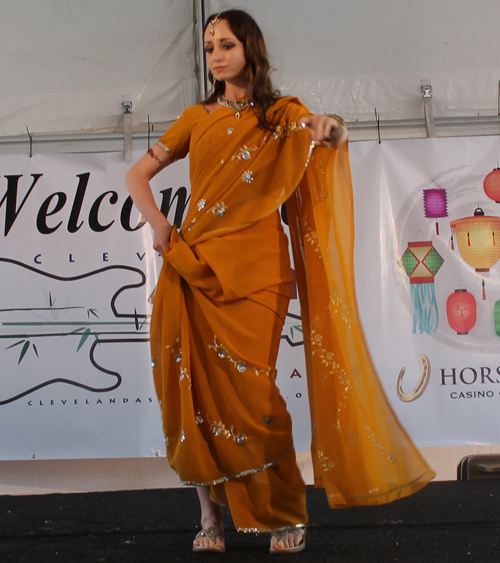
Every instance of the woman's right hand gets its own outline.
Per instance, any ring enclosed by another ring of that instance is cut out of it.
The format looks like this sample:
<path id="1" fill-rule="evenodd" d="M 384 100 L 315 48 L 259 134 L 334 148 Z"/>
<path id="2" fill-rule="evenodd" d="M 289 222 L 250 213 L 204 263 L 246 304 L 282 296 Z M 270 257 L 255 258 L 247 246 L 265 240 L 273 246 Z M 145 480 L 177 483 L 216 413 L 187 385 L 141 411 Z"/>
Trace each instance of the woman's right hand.
<path id="1" fill-rule="evenodd" d="M 130 169 L 127 174 L 125 179 L 126 185 L 134 203 L 153 229 L 153 248 L 162 255 L 166 246 L 170 240 L 172 226 L 157 206 L 149 182 L 158 172 L 167 166 L 173 161 L 172 157 L 164 148 L 159 145 L 155 145 L 134 165 Z"/>
<path id="2" fill-rule="evenodd" d="M 158 225 L 153 228 L 154 233 L 153 240 L 153 248 L 163 257 L 164 250 L 167 244 L 169 243 L 173 226 L 166 219 Z"/>

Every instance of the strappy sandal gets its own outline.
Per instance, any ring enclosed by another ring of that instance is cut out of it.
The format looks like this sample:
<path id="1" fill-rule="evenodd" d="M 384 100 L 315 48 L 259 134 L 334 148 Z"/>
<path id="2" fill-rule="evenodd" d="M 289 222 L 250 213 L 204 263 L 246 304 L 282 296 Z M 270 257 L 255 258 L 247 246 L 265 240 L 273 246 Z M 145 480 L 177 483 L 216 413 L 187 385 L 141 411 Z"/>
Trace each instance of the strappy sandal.
<path id="1" fill-rule="evenodd" d="M 219 535 L 224 539 L 224 531 L 217 527 L 212 527 L 207 529 L 203 529 L 196 535 L 195 540 L 202 538 L 207 538 L 213 541 L 215 545 L 207 546 L 193 545 L 193 552 L 212 552 L 221 553 L 225 551 L 225 546 L 217 546 L 216 542 Z"/>
<path id="2" fill-rule="evenodd" d="M 305 548 L 305 538 L 306 528 L 298 528 L 296 529 L 292 529 L 281 532 L 277 532 L 272 534 L 271 541 L 272 543 L 272 538 L 276 538 L 277 544 L 285 538 L 287 534 L 294 533 L 298 533 L 302 535 L 301 540 L 297 546 L 290 547 L 286 548 L 270 547 L 270 554 L 284 554 L 297 553 L 303 551 Z"/>

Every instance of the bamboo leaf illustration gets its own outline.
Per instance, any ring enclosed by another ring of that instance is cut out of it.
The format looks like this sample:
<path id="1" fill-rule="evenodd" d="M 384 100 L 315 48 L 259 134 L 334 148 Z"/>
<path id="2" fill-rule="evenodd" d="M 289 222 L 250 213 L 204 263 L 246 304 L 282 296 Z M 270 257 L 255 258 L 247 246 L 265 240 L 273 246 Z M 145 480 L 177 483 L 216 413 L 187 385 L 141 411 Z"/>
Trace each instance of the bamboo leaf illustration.
<path id="1" fill-rule="evenodd" d="M 39 356 L 36 345 L 33 343 L 32 342 L 32 346 L 35 353 L 38 358 Z"/>
<path id="2" fill-rule="evenodd" d="M 18 361 L 18 365 L 20 364 L 26 354 L 28 350 L 30 345 L 30 341 L 25 341 L 25 342 L 21 351 L 20 356 Z"/>
<path id="3" fill-rule="evenodd" d="M 135 326 L 137 331 L 139 331 L 140 330 L 138 317 L 136 309 L 134 307 L 134 312 Z"/>
<path id="4" fill-rule="evenodd" d="M 7 347 L 6 350 L 12 348 L 21 344 L 26 341 L 25 340 L 24 338 L 23 340 L 21 340 Z"/>
<path id="5" fill-rule="evenodd" d="M 55 299 L 52 298 L 52 295 L 50 291 L 49 292 L 49 303 L 50 307 L 53 307 L 55 303 Z"/>
<path id="6" fill-rule="evenodd" d="M 99 317 L 96 312 L 96 309 L 89 308 L 88 310 L 87 308 L 87 314 L 88 318 L 90 318 L 90 314 L 94 315 L 96 318 L 100 318 Z"/>
<path id="7" fill-rule="evenodd" d="M 301 325 L 294 325 L 293 328 L 294 328 L 300 332 L 303 333 L 303 329 Z"/>
<path id="8" fill-rule="evenodd" d="M 80 327 L 80 328 L 74 330 L 65 335 L 64 336 L 76 334 L 80 333 L 85 330 L 84 327 Z M 89 330 L 88 328 L 87 330 Z"/>
<path id="9" fill-rule="evenodd" d="M 79 344 L 77 348 L 77 352 L 79 351 L 91 333 L 91 332 L 90 328 L 87 328 L 83 333 L 80 340 Z"/>

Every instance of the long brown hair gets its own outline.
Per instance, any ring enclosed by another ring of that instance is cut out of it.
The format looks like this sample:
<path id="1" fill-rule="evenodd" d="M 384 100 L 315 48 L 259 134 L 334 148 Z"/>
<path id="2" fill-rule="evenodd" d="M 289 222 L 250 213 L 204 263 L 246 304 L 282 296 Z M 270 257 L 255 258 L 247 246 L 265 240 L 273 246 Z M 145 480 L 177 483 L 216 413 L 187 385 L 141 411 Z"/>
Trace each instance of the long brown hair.
<path id="1" fill-rule="evenodd" d="M 270 74 L 271 70 L 267 55 L 267 50 L 262 32 L 253 18 L 246 11 L 233 9 L 210 15 L 207 20 L 204 29 L 204 33 L 211 21 L 218 16 L 219 20 L 226 20 L 234 34 L 244 46 L 247 63 L 247 79 L 250 83 L 252 88 L 252 98 L 254 102 L 254 108 L 258 114 L 260 125 L 269 130 L 273 130 L 273 122 L 267 119 L 266 115 L 267 111 L 276 101 L 280 96 L 279 91 L 273 90 Z M 210 81 L 214 86 L 213 90 L 209 92 L 203 103 L 208 104 L 216 102 L 218 97 L 224 94 L 226 84 L 222 81 L 214 81 L 210 70 L 208 76 Z"/>

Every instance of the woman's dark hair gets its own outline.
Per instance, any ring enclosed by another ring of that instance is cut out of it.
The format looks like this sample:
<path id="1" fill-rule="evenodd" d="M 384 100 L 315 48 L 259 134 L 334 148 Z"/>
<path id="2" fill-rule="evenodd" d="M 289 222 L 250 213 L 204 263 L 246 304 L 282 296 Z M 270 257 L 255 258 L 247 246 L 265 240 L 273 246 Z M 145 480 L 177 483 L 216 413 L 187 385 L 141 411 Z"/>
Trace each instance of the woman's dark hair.
<path id="1" fill-rule="evenodd" d="M 267 51 L 262 32 L 253 18 L 247 13 L 241 10 L 228 10 L 217 14 L 213 14 L 208 17 L 204 29 L 204 33 L 211 21 L 218 16 L 219 20 L 226 20 L 234 34 L 244 46 L 247 63 L 247 78 L 252 86 L 252 98 L 258 113 L 260 125 L 269 130 L 273 130 L 273 123 L 266 118 L 267 111 L 276 101 L 280 96 L 279 91 L 273 90 L 270 75 L 271 71 L 267 55 Z M 215 81 L 214 89 L 208 94 L 203 103 L 208 104 L 216 102 L 218 97 L 224 94 L 225 88 L 225 82 Z M 209 71 L 208 76 L 211 83 L 213 83 L 213 74 Z"/>

